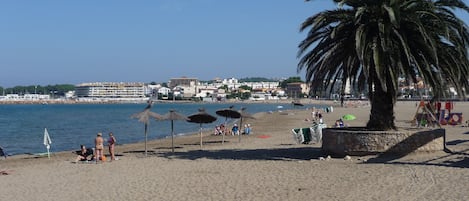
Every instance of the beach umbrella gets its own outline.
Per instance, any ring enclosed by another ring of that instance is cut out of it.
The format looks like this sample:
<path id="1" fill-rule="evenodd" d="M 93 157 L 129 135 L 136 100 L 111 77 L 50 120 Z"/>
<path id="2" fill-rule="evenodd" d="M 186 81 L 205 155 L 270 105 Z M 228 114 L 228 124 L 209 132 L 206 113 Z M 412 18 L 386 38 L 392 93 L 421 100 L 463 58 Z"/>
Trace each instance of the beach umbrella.
<path id="1" fill-rule="evenodd" d="M 176 112 L 175 110 L 170 110 L 170 111 L 162 116 L 163 118 L 160 120 L 170 120 L 171 122 L 171 128 L 172 146 L 172 152 L 174 152 L 174 120 L 186 120 L 187 122 L 188 118 L 186 116 Z"/>
<path id="2" fill-rule="evenodd" d="M 229 108 L 218 110 L 216 112 L 217 115 L 225 117 L 225 121 L 224 125 L 226 126 L 228 118 L 234 118 L 236 119 L 241 117 L 241 115 L 238 111 L 234 110 L 233 111 L 234 106 L 230 106 Z M 224 138 L 225 134 L 223 131 L 222 138 L 222 144 L 224 144 Z"/>
<path id="3" fill-rule="evenodd" d="M 254 116 L 253 116 L 249 113 L 245 111 L 246 109 L 245 107 L 241 107 L 240 112 L 239 110 L 240 116 L 240 125 L 238 126 L 242 127 L 242 123 L 243 119 L 249 118 L 250 119 L 255 119 Z M 241 142 L 241 135 L 239 135 L 239 142 Z"/>
<path id="4" fill-rule="evenodd" d="M 216 121 L 217 118 L 205 112 L 205 109 L 201 108 L 198 113 L 193 114 L 189 116 L 187 121 L 193 123 L 199 123 L 200 125 L 200 146 L 202 149 L 202 142 L 203 144 L 202 135 L 202 124 L 207 123 L 211 123 L 215 121 Z"/>
<path id="5" fill-rule="evenodd" d="M 51 141 L 49 134 L 47 130 L 47 128 L 45 128 L 44 133 L 43 139 L 43 143 L 46 147 L 47 151 L 47 155 L 50 160 L 50 146 L 52 142 Z"/>
<path id="6" fill-rule="evenodd" d="M 353 120 L 357 118 L 353 115 L 351 114 L 345 114 L 347 115 L 343 115 L 342 118 L 344 120 Z"/>
<path id="7" fill-rule="evenodd" d="M 149 99 L 148 104 L 142 112 L 138 113 L 132 115 L 131 118 L 135 118 L 139 120 L 137 121 L 144 123 L 145 144 L 145 156 L 147 156 L 147 136 L 149 121 L 150 118 L 153 118 L 158 120 L 163 118 L 163 116 L 159 114 L 155 113 L 151 111 L 152 105 L 153 104 L 151 100 L 150 101 Z"/>

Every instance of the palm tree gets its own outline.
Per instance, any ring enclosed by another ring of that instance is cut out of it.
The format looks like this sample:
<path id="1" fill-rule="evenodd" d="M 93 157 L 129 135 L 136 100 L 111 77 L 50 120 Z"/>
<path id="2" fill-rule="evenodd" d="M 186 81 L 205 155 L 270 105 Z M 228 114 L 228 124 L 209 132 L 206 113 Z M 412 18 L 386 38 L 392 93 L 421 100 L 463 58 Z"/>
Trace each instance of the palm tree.
<path id="1" fill-rule="evenodd" d="M 311 83 L 312 89 L 317 90 L 324 87 L 329 88 L 339 82 L 345 83 L 347 79 L 351 79 L 352 85 L 362 90 L 368 87 L 371 109 L 370 118 L 367 124 L 367 129 L 380 130 L 389 130 L 396 129 L 394 122 L 394 106 L 397 98 L 398 86 L 398 77 L 404 75 L 412 78 L 414 83 L 419 76 L 430 86 L 436 98 L 443 98 L 449 87 L 453 86 L 463 98 L 469 87 L 469 65 L 467 48 L 469 43 L 468 26 L 452 12 L 456 8 L 469 13 L 469 9 L 462 0 L 333 0 L 340 5 L 337 9 L 324 11 L 306 19 L 301 26 L 300 31 L 304 31 L 309 28 L 306 38 L 299 44 L 299 58 L 298 71 L 305 69 L 306 73 L 306 80 Z"/>

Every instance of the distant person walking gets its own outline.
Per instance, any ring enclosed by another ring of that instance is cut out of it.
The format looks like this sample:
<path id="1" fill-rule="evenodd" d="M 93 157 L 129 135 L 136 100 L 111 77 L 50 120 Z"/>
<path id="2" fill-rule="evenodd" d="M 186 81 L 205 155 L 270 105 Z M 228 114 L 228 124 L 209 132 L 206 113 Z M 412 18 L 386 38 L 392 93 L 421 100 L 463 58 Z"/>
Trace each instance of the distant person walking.
<path id="1" fill-rule="evenodd" d="M 116 139 L 111 131 L 109 134 L 108 145 L 109 149 L 109 153 L 111 157 L 111 161 L 116 160 L 115 155 L 115 147 Z"/>

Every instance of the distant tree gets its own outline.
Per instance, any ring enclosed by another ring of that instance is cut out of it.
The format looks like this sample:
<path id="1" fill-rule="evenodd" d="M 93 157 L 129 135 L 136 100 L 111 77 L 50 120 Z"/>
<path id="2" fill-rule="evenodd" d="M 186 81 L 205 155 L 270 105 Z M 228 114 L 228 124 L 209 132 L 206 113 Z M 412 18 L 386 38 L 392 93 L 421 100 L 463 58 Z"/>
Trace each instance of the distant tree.
<path id="1" fill-rule="evenodd" d="M 154 81 L 150 82 L 150 85 L 156 85 L 158 84 Z"/>
<path id="2" fill-rule="evenodd" d="M 289 83 L 302 82 L 303 84 L 304 80 L 303 82 L 300 77 L 289 77 L 289 78 L 281 82 L 280 85 L 281 88 L 286 88 L 287 84 Z"/>
<path id="3" fill-rule="evenodd" d="M 228 85 L 224 85 L 222 86 L 221 86 L 217 89 L 225 89 L 223 90 L 228 91 Z"/>
<path id="4" fill-rule="evenodd" d="M 242 85 L 238 87 L 241 89 L 252 91 L 252 87 L 250 87 L 246 85 Z"/>
<path id="5" fill-rule="evenodd" d="M 66 92 L 75 90 L 75 85 L 67 84 L 61 84 L 59 85 L 51 85 L 43 86 L 39 85 L 21 86 L 17 86 L 10 88 L 5 89 L 6 92 L 16 94 L 20 94 L 22 95 L 27 94 L 31 94 L 35 93 L 40 94 L 51 94 L 51 93 L 56 95 L 61 96 L 65 95 Z"/>

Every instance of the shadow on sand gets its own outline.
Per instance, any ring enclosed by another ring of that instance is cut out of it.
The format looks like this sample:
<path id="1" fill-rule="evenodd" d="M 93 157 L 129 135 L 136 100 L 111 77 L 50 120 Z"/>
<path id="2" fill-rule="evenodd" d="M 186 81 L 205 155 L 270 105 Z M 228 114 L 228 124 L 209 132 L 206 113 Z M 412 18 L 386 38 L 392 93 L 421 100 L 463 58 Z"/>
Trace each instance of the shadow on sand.
<path id="1" fill-rule="evenodd" d="M 324 155 L 320 148 L 306 147 L 301 147 L 299 148 L 290 148 L 268 149 L 242 150 L 197 150 L 185 152 L 167 153 L 159 153 L 158 155 L 161 157 L 195 160 L 204 158 L 208 159 L 223 160 L 268 160 L 281 161 L 304 160 L 316 159 L 319 157 Z"/>

